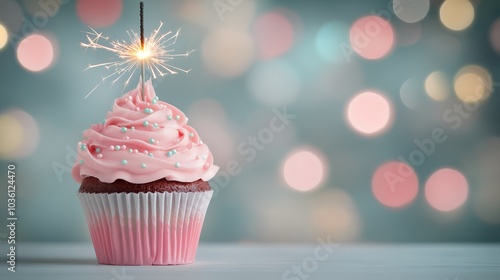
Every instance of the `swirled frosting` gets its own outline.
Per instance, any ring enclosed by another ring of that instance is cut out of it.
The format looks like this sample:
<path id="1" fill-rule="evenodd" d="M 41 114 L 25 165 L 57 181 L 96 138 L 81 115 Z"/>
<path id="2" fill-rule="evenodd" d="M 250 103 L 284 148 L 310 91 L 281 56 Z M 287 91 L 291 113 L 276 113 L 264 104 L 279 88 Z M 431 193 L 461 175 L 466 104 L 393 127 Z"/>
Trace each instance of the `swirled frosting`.
<path id="1" fill-rule="evenodd" d="M 171 181 L 192 182 L 200 179 L 206 182 L 215 175 L 220 167 L 213 165 L 213 157 L 206 144 L 203 143 L 195 130 L 187 124 L 188 119 L 179 109 L 163 101 L 159 101 L 149 80 L 145 85 L 145 100 L 142 100 L 139 87 L 114 100 L 112 111 L 108 112 L 105 119 L 100 123 L 93 125 L 83 133 L 83 140 L 78 143 L 78 158 L 72 170 L 72 176 L 79 183 L 87 176 L 97 177 L 102 182 L 111 183 L 118 179 L 139 184 L 150 182 L 163 178 Z"/>

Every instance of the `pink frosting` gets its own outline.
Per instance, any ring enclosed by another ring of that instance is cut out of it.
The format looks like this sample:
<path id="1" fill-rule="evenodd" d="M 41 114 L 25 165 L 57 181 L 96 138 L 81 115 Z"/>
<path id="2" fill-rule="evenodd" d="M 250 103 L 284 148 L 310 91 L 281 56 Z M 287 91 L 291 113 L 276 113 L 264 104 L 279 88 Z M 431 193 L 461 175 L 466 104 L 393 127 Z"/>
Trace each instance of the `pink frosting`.
<path id="1" fill-rule="evenodd" d="M 84 177 L 91 176 L 108 183 L 113 182 L 117 179 L 122 179 L 132 183 L 143 183 L 150 182 L 163 178 L 174 181 L 191 182 L 201 179 L 207 181 L 215 176 L 219 168 L 213 164 L 213 157 L 206 144 L 201 141 L 196 131 L 187 124 L 188 119 L 179 109 L 165 102 L 158 100 L 150 80 L 145 84 L 145 101 L 142 100 L 139 86 L 115 100 L 112 111 L 107 113 L 104 123 L 94 124 L 82 134 L 84 139 L 78 143 L 78 158 L 72 170 L 72 176 L 77 182 L 81 182 Z"/>

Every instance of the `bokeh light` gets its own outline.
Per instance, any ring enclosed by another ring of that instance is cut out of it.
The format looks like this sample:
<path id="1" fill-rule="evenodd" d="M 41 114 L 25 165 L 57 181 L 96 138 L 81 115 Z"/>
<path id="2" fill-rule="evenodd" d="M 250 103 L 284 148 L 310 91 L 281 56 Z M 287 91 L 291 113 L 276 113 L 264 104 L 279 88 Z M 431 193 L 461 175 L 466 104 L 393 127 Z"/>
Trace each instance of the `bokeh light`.
<path id="1" fill-rule="evenodd" d="M 8 40 L 8 33 L 4 26 L 1 23 L 0 26 L 0 50 L 7 44 Z"/>
<path id="2" fill-rule="evenodd" d="M 386 20 L 378 16 L 370 15 L 372 16 L 366 16 L 359 19 L 354 23 L 350 30 L 350 43 L 354 51 L 364 58 L 369 59 L 379 59 L 387 55 L 393 47 L 394 43 L 394 31 L 390 23 Z"/>
<path id="3" fill-rule="evenodd" d="M 109 26 L 115 23 L 121 16 L 123 7 L 122 0 L 108 0 L 104 1 L 98 0 L 78 0 L 76 5 L 77 13 L 81 21 L 86 24 L 92 27 L 96 28 Z"/>
<path id="4" fill-rule="evenodd" d="M 285 159 L 283 166 L 283 175 L 286 183 L 292 188 L 303 192 L 310 191 L 318 187 L 324 179 L 326 170 L 324 162 L 318 155 L 311 151 L 307 150 L 301 150 L 294 152 Z"/>
<path id="5" fill-rule="evenodd" d="M 17 56 L 18 60 L 22 66 L 26 69 L 30 71 L 36 72 L 44 70 L 49 67 L 52 63 L 54 59 L 54 48 L 52 42 L 46 37 L 42 35 L 38 34 L 33 34 L 23 39 L 19 44 L 17 48 Z"/>
<path id="6" fill-rule="evenodd" d="M 294 38 L 293 42 L 295 43 L 299 42 L 303 35 L 304 29 L 304 25 L 302 16 L 294 9 L 284 8 L 286 7 L 281 7 L 276 9 L 275 10 L 275 11 L 283 15 L 290 23 L 292 25 Z"/>
<path id="7" fill-rule="evenodd" d="M 496 19 L 498 20 L 495 20 L 490 29 L 490 41 L 493 48 L 497 53 L 500 53 L 500 19 Z"/>
<path id="8" fill-rule="evenodd" d="M 259 58 L 264 59 L 270 59 L 281 55 L 288 51 L 292 46 L 294 39 L 294 31 L 291 23 L 283 13 L 277 12 L 268 12 L 257 18 L 253 28 L 253 35 L 258 53 Z"/>
<path id="9" fill-rule="evenodd" d="M 203 43 L 202 49 L 202 53 L 206 68 L 211 72 L 219 76 L 228 77 L 234 77 L 243 74 L 253 62 L 254 54 L 254 43 L 249 33 L 244 30 L 232 27 L 222 27 L 214 30 L 208 34 Z"/>
<path id="10" fill-rule="evenodd" d="M 9 132 L 0 134 L 0 158 L 6 158 L 6 155 L 10 153 L 16 149 L 20 146 L 23 138 L 23 130 L 21 125 L 19 121 L 12 116 L 5 114 L 0 114 L 0 127 L 1 131 Z"/>
<path id="11" fill-rule="evenodd" d="M 14 109 L 7 111 L 7 113 L 17 119 L 21 125 L 23 129 L 23 134 L 24 138 L 20 146 L 10 155 L 14 158 L 24 158 L 31 155 L 37 149 L 39 141 L 39 131 L 38 124 L 32 116 L 26 112 L 18 109 Z"/>
<path id="12" fill-rule="evenodd" d="M 474 8 L 472 4 L 467 0 L 447 0 L 441 5 L 440 12 L 440 19 L 443 24 L 448 28 L 452 30 L 459 31 L 465 29 L 470 26 L 474 19 Z"/>
<path id="13" fill-rule="evenodd" d="M 0 115 L 0 130 L 9 132 L 0 134 L 0 158 L 5 159 L 17 159 L 24 158 L 32 154 L 37 148 L 39 140 L 39 131 L 38 126 L 33 117 L 26 112 L 16 109 L 10 109 Z"/>
<path id="14" fill-rule="evenodd" d="M 418 178 L 413 168 L 404 162 L 396 161 L 390 161 L 383 164 L 377 168 L 372 177 L 372 191 L 376 199 L 383 205 L 394 208 L 399 208 L 410 204 L 416 197 L 418 193 Z"/>
<path id="15" fill-rule="evenodd" d="M 449 85 L 448 78 L 444 72 L 435 71 L 428 75 L 425 81 L 425 90 L 428 96 L 437 101 L 441 101 L 447 99 L 450 95 L 451 90 Z"/>
<path id="16" fill-rule="evenodd" d="M 188 21 L 195 23 L 202 24 L 207 22 L 206 17 L 204 17 L 204 3 L 196 0 L 186 0 L 184 1 L 180 1 L 172 2 L 178 5 L 176 8 L 177 9 L 180 16 L 183 20 Z"/>
<path id="17" fill-rule="evenodd" d="M 347 107 L 347 119 L 350 126 L 356 130 L 356 131 L 366 135 L 373 135 L 381 133 L 388 128 L 393 118 L 393 109 L 388 99 L 379 93 L 368 91 L 356 95 L 349 103 Z"/>
<path id="18" fill-rule="evenodd" d="M 422 107 L 424 103 L 426 98 L 423 87 L 421 82 L 414 78 L 410 78 L 403 83 L 400 89 L 400 96 L 402 101 L 404 105 L 410 109 L 417 111 Z"/>
<path id="19" fill-rule="evenodd" d="M 18 31 L 23 31 L 23 33 L 28 32 L 25 30 L 21 30 L 23 23 L 23 19 L 24 19 L 22 7 L 16 1 L 12 0 L 0 0 L 0 23 L 10 32 L 14 34 L 20 32 Z"/>
<path id="20" fill-rule="evenodd" d="M 412 0 L 393 0 L 393 10 L 395 15 L 403 21 L 409 23 L 414 23 L 420 21 L 425 18 L 429 10 L 430 4 L 430 0 L 420 0 L 416 1 Z"/>
<path id="21" fill-rule="evenodd" d="M 261 63 L 252 69 L 248 79 L 249 91 L 255 99 L 263 104 L 273 106 L 278 106 L 287 104 L 293 101 L 299 93 L 300 85 L 300 77 L 296 70 L 292 65 L 285 61 L 280 61 L 274 60 Z"/>
<path id="22" fill-rule="evenodd" d="M 456 94 L 458 98 L 464 102 L 472 103 L 484 100 L 488 98 L 493 90 L 492 79 L 491 74 L 487 70 L 480 66 L 476 65 L 469 65 L 464 67 L 456 74 L 454 84 L 454 89 Z"/>
<path id="23" fill-rule="evenodd" d="M 345 57 L 346 53 L 343 52 L 341 47 L 343 43 L 347 42 L 348 38 L 348 26 L 340 22 L 329 22 L 322 26 L 318 32 L 316 38 L 316 49 L 319 55 L 324 59 L 328 61 L 335 62 L 342 61 Z M 348 51 L 347 54 L 351 54 Z"/>
<path id="24" fill-rule="evenodd" d="M 449 168 L 443 168 L 436 171 L 430 176 L 425 185 L 425 196 L 428 203 L 434 208 L 440 211 L 445 212 L 454 210 L 464 204 L 468 196 L 469 188 L 467 180 L 463 174 L 457 170 Z"/>
<path id="25" fill-rule="evenodd" d="M 315 230 L 314 234 L 317 236 L 330 236 L 332 241 L 342 242 L 355 240 L 358 236 L 361 228 L 361 223 L 356 205 L 348 193 L 340 189 L 335 188 L 327 190 L 318 195 L 318 196 L 313 202 L 311 219 Z"/>

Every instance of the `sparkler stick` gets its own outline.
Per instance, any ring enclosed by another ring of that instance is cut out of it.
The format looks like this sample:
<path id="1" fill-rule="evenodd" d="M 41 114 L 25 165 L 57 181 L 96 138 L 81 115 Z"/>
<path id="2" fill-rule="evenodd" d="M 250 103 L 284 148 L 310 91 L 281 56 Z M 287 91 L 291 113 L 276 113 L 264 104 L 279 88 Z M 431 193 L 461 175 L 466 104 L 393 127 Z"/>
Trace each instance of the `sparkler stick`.
<path id="1" fill-rule="evenodd" d="M 141 46 L 143 53 L 144 51 L 144 3 L 140 1 L 140 28 L 141 42 Z M 145 62 L 143 58 L 141 61 L 141 96 L 143 101 L 145 101 L 144 84 L 145 86 Z"/>

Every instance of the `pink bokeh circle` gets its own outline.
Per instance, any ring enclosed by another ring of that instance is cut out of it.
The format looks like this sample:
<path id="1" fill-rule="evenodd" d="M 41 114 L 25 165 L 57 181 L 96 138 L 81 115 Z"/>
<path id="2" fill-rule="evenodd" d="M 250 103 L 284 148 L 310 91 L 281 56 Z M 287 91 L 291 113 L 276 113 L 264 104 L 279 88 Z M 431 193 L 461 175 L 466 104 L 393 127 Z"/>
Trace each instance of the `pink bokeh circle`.
<path id="1" fill-rule="evenodd" d="M 82 22 L 92 27 L 96 27 L 96 28 L 109 26 L 115 23 L 120 17 L 122 13 L 123 5 L 122 0 L 78 0 L 76 5 L 77 13 Z"/>
<path id="2" fill-rule="evenodd" d="M 396 161 L 389 161 L 378 167 L 374 173 L 372 179 L 372 192 L 377 200 L 384 205 L 393 208 L 399 208 L 410 204 L 416 197 L 418 193 L 418 178 L 413 168 L 404 162 Z"/>
<path id="3" fill-rule="evenodd" d="M 49 67 L 52 63 L 54 59 L 54 47 L 51 41 L 46 37 L 42 35 L 38 34 L 33 34 L 23 39 L 19 44 L 17 48 L 17 57 L 20 64 L 26 69 L 33 72 L 38 72 L 44 70 Z"/>
<path id="4" fill-rule="evenodd" d="M 292 24 L 283 14 L 276 12 L 270 12 L 261 16 L 257 19 L 253 28 L 253 37 L 255 38 L 255 42 L 258 49 L 258 54 L 261 59 L 271 59 L 287 52 L 292 46 L 294 38 L 294 32 Z"/>
<path id="5" fill-rule="evenodd" d="M 468 196 L 469 188 L 467 180 L 463 174 L 457 170 L 449 168 L 442 168 L 433 173 L 426 182 L 425 189 L 425 196 L 428 203 L 437 210 L 445 212 L 454 210 L 464 204 Z"/>
<path id="6" fill-rule="evenodd" d="M 350 40 L 351 46 L 355 52 L 359 54 L 362 57 L 368 59 L 379 59 L 385 56 L 390 52 L 394 45 L 394 30 L 390 23 L 386 20 L 378 16 L 366 16 L 359 19 L 353 24 L 350 30 Z"/>
<path id="7" fill-rule="evenodd" d="M 365 135 L 370 135 L 377 134 L 384 131 L 385 129 L 389 127 L 393 117 L 393 109 L 388 99 L 381 94 L 370 91 L 366 91 L 357 95 L 348 103 L 346 115 L 349 125 L 357 131 Z"/>
<path id="8" fill-rule="evenodd" d="M 293 189 L 304 192 L 313 190 L 320 185 L 324 178 L 325 170 L 325 165 L 322 161 L 319 156 L 312 152 L 307 150 L 301 150 L 296 152 L 295 152 L 285 159 L 283 167 L 283 175 L 286 182 Z"/>

